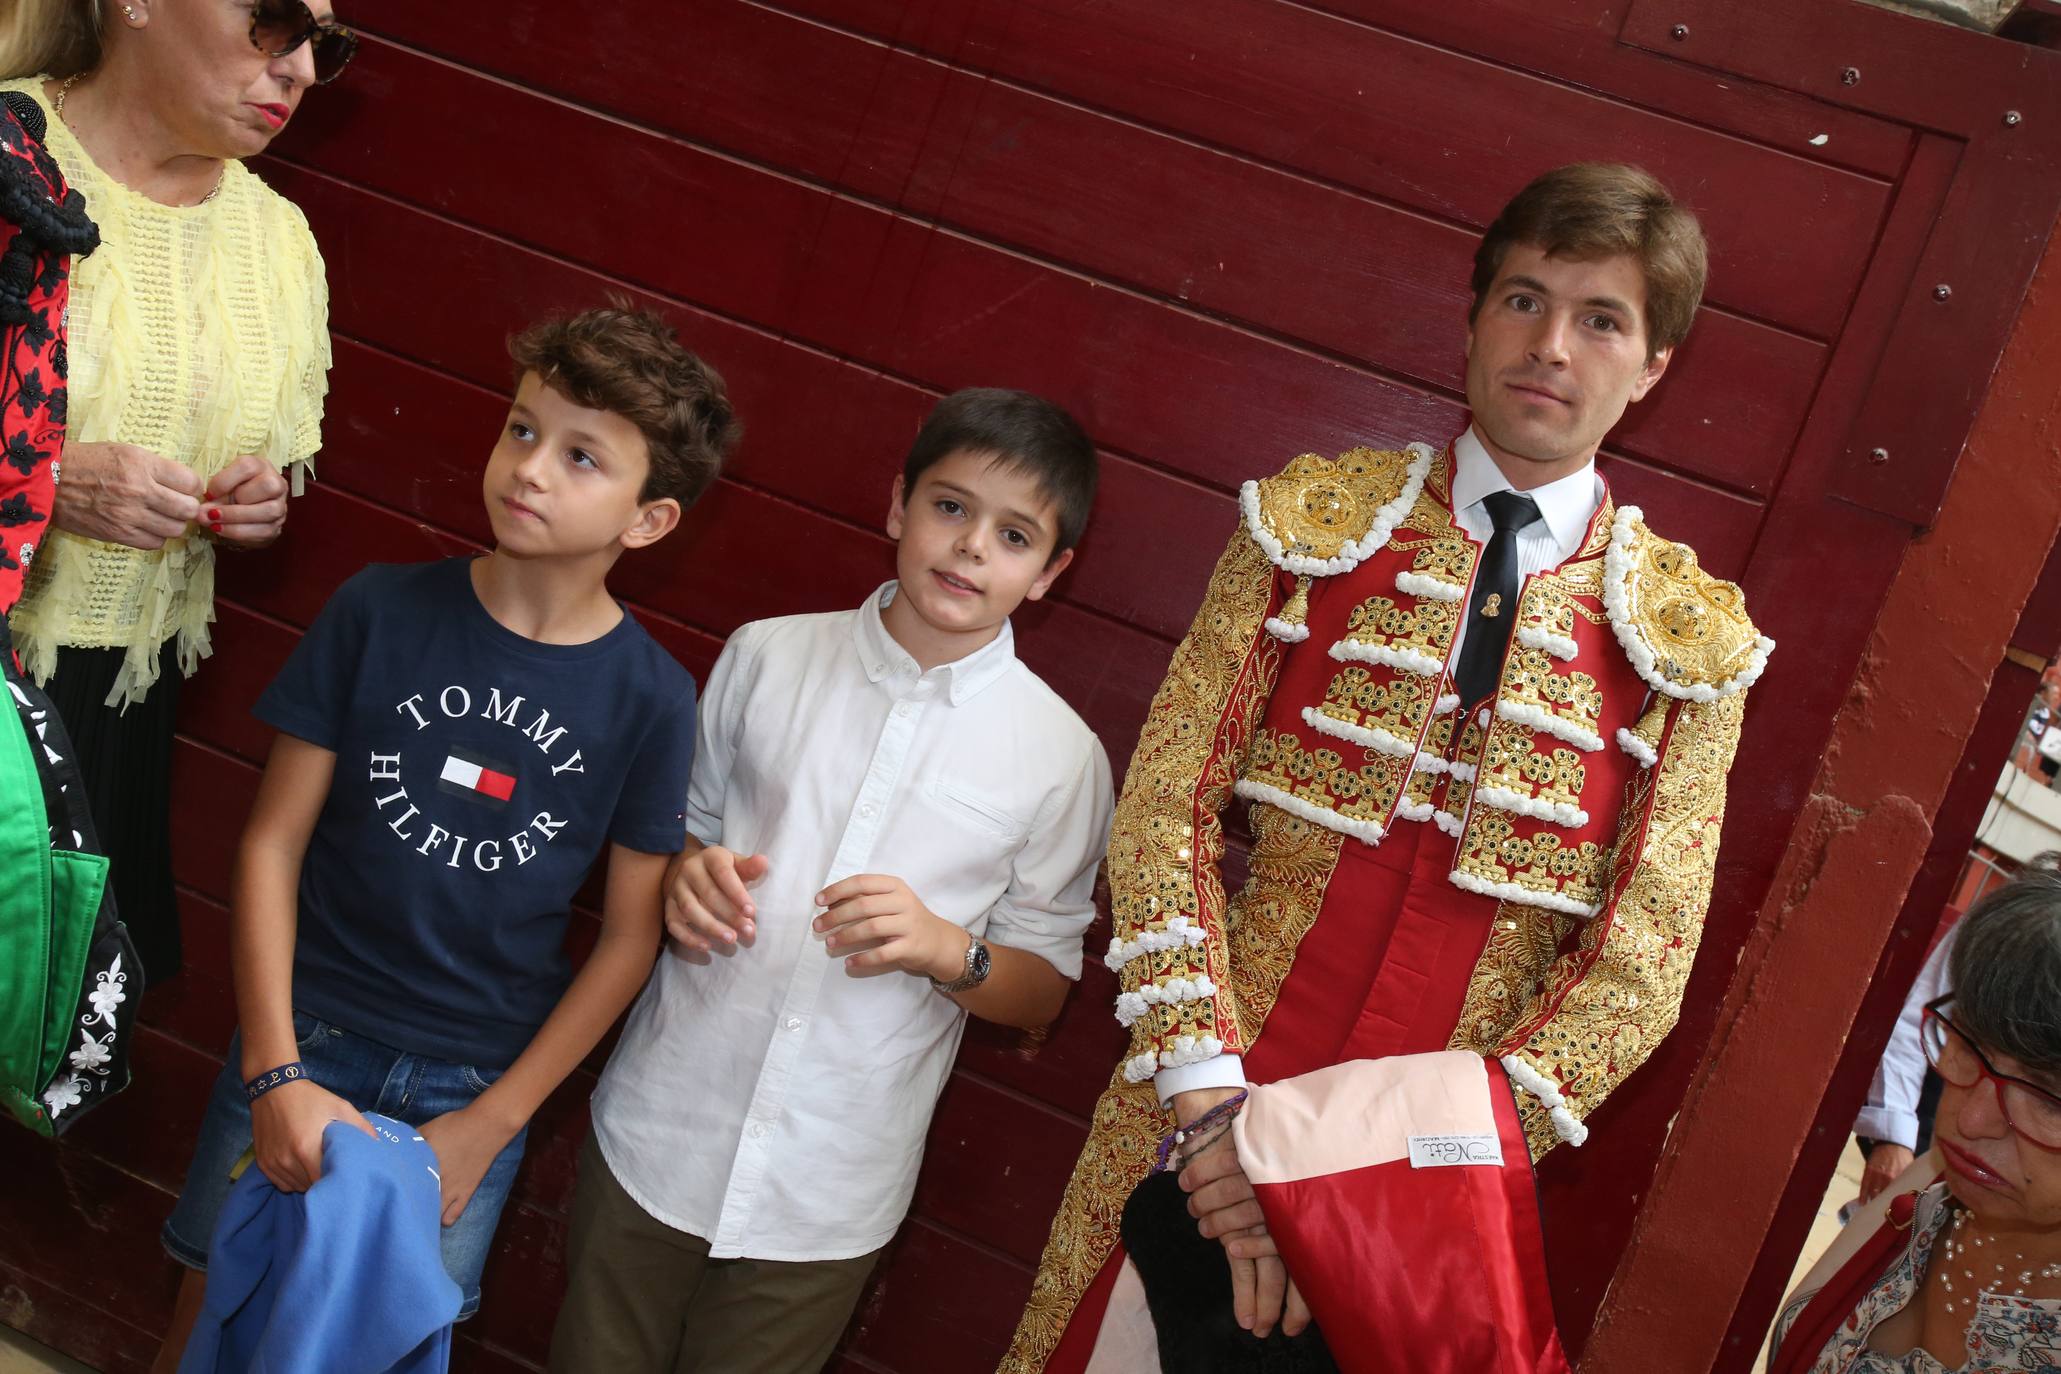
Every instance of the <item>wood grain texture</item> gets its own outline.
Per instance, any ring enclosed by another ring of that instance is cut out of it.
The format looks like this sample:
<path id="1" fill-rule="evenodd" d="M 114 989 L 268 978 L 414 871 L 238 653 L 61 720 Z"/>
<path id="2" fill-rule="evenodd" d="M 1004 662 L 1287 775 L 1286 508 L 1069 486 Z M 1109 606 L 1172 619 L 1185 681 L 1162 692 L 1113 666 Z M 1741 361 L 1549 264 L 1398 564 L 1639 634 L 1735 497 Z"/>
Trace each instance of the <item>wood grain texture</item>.
<path id="1" fill-rule="evenodd" d="M 1552 1239 L 1560 1316 L 1578 1350 L 1714 1018 L 1910 530 L 1931 467 L 1871 503 L 1843 468 L 1857 433 L 1929 395 L 1899 358 L 1926 357 L 1911 292 L 1935 262 L 1970 263 L 1966 216 L 1999 206 L 1995 185 L 1956 188 L 1986 95 L 1957 43 L 1950 91 L 1865 82 L 1862 102 L 1786 68 L 1700 0 L 1695 52 L 1676 54 L 1661 0 L 1483 0 L 1431 7 L 1412 0 L 649 0 L 599 7 L 510 0 L 487 22 L 460 6 L 360 0 L 345 15 L 368 36 L 346 81 L 314 93 L 260 172 L 308 213 L 329 265 L 337 353 L 319 477 L 275 549 L 224 559 L 216 650 L 184 698 L 172 838 L 192 967 L 145 998 L 138 1086 L 59 1148 L 0 1133 L 0 1170 L 28 1190 L 0 1210 L 0 1316 L 118 1369 L 141 1369 L 178 1277 L 154 1246 L 232 1023 L 225 906 L 236 837 L 270 739 L 248 708 L 337 585 L 366 563 L 462 555 L 489 538 L 477 484 L 510 384 L 506 336 L 537 316 L 621 294 L 660 309 L 726 375 L 748 430 L 744 448 L 676 536 L 621 565 L 614 587 L 657 638 L 698 676 L 745 620 L 852 604 L 893 571 L 881 522 L 902 450 L 939 394 L 970 383 L 1039 389 L 1079 414 L 1102 453 L 1102 498 L 1076 565 L 1017 622 L 1022 655 L 1098 730 L 1117 773 L 1235 516 L 1236 485 L 1301 453 L 1449 438 L 1458 428 L 1473 240 L 1510 193 L 1543 168 L 1585 156 L 1638 160 L 1702 215 L 1714 246 L 1709 306 L 1659 391 L 1613 435 L 1602 464 L 1616 494 L 1748 591 L 1757 620 L 1785 646 L 1753 701 L 1707 940 L 1678 1030 L 1603 1111 L 1579 1159 L 1563 1150 L 1541 1185 L 1586 1200 L 1576 1227 Z M 1110 1010 L 1106 917 L 1089 934 L 1089 969 L 1048 1035 L 973 1027 L 934 1120 L 912 1218 L 884 1259 L 832 1368 L 881 1374 L 990 1369 L 1008 1335 L 1086 1116 L 1124 1045 Z M 453 1367 L 494 1373 L 539 1367 L 562 1286 L 563 1227 L 597 1054 L 543 1110 L 488 1272 L 484 1313 L 462 1333 Z M 1786 7 L 1797 34 L 1836 32 L 1873 74 L 1906 61 L 1909 29 L 1820 0 Z M 1961 406 L 1986 388 L 1996 356 L 1976 328 L 1934 381 Z M 2007 315 L 2017 303 L 2005 271 L 1974 270 L 1961 309 Z M 1926 440 L 1958 451 L 1952 414 Z M 583 910 L 569 944 L 584 952 L 595 926 Z"/>

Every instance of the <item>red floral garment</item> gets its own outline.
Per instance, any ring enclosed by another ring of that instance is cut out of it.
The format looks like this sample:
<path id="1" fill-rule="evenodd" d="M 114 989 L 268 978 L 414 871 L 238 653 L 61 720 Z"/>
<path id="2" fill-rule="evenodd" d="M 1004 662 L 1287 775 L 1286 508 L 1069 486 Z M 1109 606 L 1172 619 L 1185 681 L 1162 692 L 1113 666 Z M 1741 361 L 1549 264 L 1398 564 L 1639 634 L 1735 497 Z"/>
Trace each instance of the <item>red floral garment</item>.
<path id="1" fill-rule="evenodd" d="M 65 431 L 67 362 L 64 331 L 70 257 L 92 252 L 99 238 L 81 196 L 67 187 L 55 163 L 42 147 L 43 118 L 31 101 L 0 103 L 0 616 L 11 610 L 21 594 L 25 573 L 49 519 Z"/>

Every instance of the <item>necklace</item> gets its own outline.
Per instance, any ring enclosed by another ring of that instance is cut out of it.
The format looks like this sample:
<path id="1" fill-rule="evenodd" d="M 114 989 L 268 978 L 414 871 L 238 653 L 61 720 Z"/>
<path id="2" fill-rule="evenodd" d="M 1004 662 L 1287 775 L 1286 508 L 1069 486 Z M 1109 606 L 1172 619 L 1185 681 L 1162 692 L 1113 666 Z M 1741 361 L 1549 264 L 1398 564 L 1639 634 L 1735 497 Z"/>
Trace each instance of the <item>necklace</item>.
<path id="1" fill-rule="evenodd" d="M 71 127 L 69 120 L 65 119 L 64 110 L 67 97 L 74 87 L 81 81 L 86 73 L 80 72 L 66 78 L 60 85 L 52 101 L 52 111 L 67 127 Z M 192 208 L 204 205 L 215 199 L 222 186 L 223 176 L 218 176 L 214 185 Z"/>
<path id="2" fill-rule="evenodd" d="M 1983 1236 L 1971 1233 L 1963 1237 L 1963 1226 L 1970 1214 L 1964 1209 L 1957 1209 L 1953 1222 L 1941 1242 L 1942 1263 L 1941 1282 L 1943 1290 L 1951 1295 L 1954 1291 L 1953 1268 L 1958 1265 L 1964 1282 L 1973 1290 L 1947 1300 L 1944 1310 L 1953 1314 L 1961 1303 L 1971 1312 L 1982 1292 L 2005 1293 L 2014 1297 L 2026 1297 L 2026 1288 L 2036 1280 L 2061 1279 L 2061 1261 L 2035 1270 L 2026 1264 L 2023 1254 L 2014 1252 L 2006 1262 L 2000 1246 L 1989 1248 Z M 1978 1283 L 1972 1269 L 1973 1264 L 1987 1261 L 1991 1272 Z M 2013 1266 L 2017 1266 L 2014 1285 L 2006 1290 L 2005 1285 Z"/>

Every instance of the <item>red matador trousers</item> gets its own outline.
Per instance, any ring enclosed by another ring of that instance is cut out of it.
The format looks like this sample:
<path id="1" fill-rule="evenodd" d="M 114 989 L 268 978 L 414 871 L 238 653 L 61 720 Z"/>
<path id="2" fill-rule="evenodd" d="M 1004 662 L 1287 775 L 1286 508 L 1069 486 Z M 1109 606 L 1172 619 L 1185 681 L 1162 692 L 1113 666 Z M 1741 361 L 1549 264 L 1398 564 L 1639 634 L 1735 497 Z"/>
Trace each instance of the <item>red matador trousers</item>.
<path id="1" fill-rule="evenodd" d="M 1457 841 L 1432 824 L 1398 819 L 1378 847 L 1346 837 L 1316 919 L 1304 936 L 1272 1011 L 1243 1060 L 1246 1077 L 1255 1084 L 1274 1082 L 1351 1060 L 1444 1050 L 1459 1022 L 1466 992 L 1499 907 L 1496 899 L 1460 889 L 1448 881 Z M 1086 1367 L 1124 1255 L 1118 1246 L 1085 1293 L 1046 1369 L 1049 1374 L 1078 1374 Z M 1550 1204 L 1543 1221 L 1550 1256 L 1554 1230 Z M 1563 1148 L 1547 1158 L 1547 1171 L 1570 1151 Z"/>

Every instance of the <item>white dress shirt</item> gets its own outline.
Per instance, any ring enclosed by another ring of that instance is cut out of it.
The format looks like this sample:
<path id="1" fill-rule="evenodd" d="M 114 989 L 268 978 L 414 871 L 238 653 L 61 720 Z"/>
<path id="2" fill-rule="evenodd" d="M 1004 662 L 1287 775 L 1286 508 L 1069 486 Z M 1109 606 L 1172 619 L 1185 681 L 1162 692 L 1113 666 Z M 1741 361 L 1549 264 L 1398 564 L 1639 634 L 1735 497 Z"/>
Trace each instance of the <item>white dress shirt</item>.
<path id="1" fill-rule="evenodd" d="M 1557 566 L 1579 551 L 1605 491 L 1592 459 L 1576 472 L 1528 490 L 1542 517 L 1516 535 L 1519 580 Z M 1487 451 L 1471 425 L 1453 444 L 1454 465 L 1450 491 L 1457 524 L 1470 536 L 1485 546 L 1495 530 L 1485 501 L 1490 494 L 1515 489 Z M 1201 1088 L 1245 1086 L 1240 1055 L 1224 1054 L 1196 1063 L 1158 1071 L 1154 1085 L 1163 1104 L 1177 1093 Z M 1463 615 L 1447 662 L 1457 665 L 1467 626 Z"/>
<path id="2" fill-rule="evenodd" d="M 1909 992 L 1870 1085 L 1866 1102 L 1855 1123 L 1853 1134 L 1915 1150 L 1919 1132 L 1918 1110 L 1927 1063 L 1920 1040 L 1923 1006 L 1950 991 L 1950 954 L 1960 927 L 1957 922 L 1934 946 Z"/>
<path id="3" fill-rule="evenodd" d="M 898 875 L 930 910 L 997 944 L 1030 951 L 1078 979 L 1095 875 L 1107 841 L 1113 803 L 1108 762 L 1093 732 L 1014 655 L 1011 629 L 969 657 L 924 672 L 887 632 L 880 617 L 896 586 L 889 582 L 856 611 L 755 621 L 730 638 L 702 695 L 686 822 L 696 837 L 743 855 L 765 853 L 771 868 L 754 887 L 756 942 L 694 962 L 667 949 L 635 1006 L 593 1099 L 594 1129 L 607 1164 L 624 1189 L 656 1220 L 709 1241 L 712 1256 L 794 1261 L 853 1258 L 880 1248 L 894 1235 L 913 1194 L 925 1133 L 958 1044 L 966 1013 L 919 975 L 852 976 L 811 927 L 820 889 L 855 873 Z"/>

